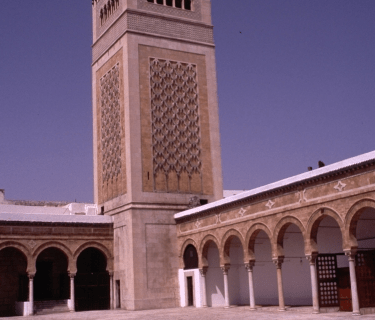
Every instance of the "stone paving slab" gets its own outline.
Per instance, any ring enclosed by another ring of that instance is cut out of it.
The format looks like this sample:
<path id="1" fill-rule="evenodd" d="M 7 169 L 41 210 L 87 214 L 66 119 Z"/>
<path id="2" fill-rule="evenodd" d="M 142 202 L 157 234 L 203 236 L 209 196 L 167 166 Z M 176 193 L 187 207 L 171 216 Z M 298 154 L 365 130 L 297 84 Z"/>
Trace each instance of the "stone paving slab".
<path id="1" fill-rule="evenodd" d="M 317 315 L 312 313 L 312 307 L 306 307 L 290 308 L 284 312 L 279 312 L 276 307 L 261 308 L 255 311 L 250 311 L 248 307 L 232 307 L 228 309 L 220 308 L 179 308 L 154 310 L 132 311 L 120 310 L 100 311 L 78 312 L 31 316 L 27 317 L 10 317 L 1 319 L 24 320 L 28 319 L 37 320 L 125 320 L 129 319 L 156 320 L 185 320 L 192 319 L 196 320 L 200 319 L 219 320 L 229 319 L 244 320 L 253 319 L 260 320 L 283 319 L 287 320 L 294 319 L 302 319 L 306 320 L 321 319 L 327 320 L 328 319 L 375 319 L 375 314 L 370 315 L 354 316 L 349 312 L 322 313 Z"/>

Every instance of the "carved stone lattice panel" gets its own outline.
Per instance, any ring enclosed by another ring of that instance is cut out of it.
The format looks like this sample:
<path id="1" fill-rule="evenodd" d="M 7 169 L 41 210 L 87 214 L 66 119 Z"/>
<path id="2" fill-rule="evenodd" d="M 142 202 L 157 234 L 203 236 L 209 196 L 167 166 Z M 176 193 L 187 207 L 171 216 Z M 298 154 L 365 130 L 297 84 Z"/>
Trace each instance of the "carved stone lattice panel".
<path id="1" fill-rule="evenodd" d="M 119 64 L 116 64 L 113 68 L 104 75 L 100 80 L 100 86 L 101 126 L 101 141 L 102 163 L 102 176 L 103 184 L 118 177 L 121 173 L 121 134 L 120 111 L 120 94 L 119 71 Z"/>
<path id="2" fill-rule="evenodd" d="M 180 191 L 180 178 L 182 174 L 187 174 L 190 182 L 193 174 L 198 174 L 202 183 L 201 141 L 200 134 L 199 99 L 198 95 L 197 74 L 197 66 L 193 64 L 154 58 L 150 58 L 150 77 L 151 99 L 152 135 L 154 190 L 156 176 L 161 174 L 165 175 L 168 189 L 168 176 L 172 174 L 177 176 L 178 182 L 178 191 Z"/>

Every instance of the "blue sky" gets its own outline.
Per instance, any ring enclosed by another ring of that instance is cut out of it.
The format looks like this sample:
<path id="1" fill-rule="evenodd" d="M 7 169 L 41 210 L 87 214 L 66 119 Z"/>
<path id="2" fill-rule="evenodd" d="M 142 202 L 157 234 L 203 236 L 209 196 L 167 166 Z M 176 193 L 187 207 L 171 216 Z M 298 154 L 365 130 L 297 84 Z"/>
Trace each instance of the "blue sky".
<path id="1" fill-rule="evenodd" d="M 309 165 L 316 169 L 319 159 L 328 164 L 374 150 L 375 125 L 375 0 L 316 0 L 312 1 L 290 0 L 212 0 L 214 29 L 216 46 L 220 121 L 224 185 L 224 189 L 250 189 L 304 172 Z M 84 201 L 91 202 L 93 198 L 92 153 L 91 69 L 91 1 L 66 0 L 62 1 L 35 0 L 31 1 L 3 1 L 0 23 L 0 188 L 6 189 L 6 198 L 13 199 Z"/>

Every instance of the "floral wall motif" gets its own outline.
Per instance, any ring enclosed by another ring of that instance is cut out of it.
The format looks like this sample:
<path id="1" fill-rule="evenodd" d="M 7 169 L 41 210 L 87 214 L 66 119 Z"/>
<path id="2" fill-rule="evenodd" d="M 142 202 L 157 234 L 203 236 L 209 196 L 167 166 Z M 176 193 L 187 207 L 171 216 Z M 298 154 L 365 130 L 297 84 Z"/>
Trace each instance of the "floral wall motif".
<path id="1" fill-rule="evenodd" d="M 177 191 L 181 191 L 180 184 L 180 179 L 182 174 L 186 174 L 189 178 L 189 191 L 191 191 L 191 180 L 193 175 L 198 175 L 202 184 L 202 172 L 200 126 L 198 87 L 197 82 L 197 66 L 194 64 L 154 58 L 150 58 L 151 117 L 152 121 L 153 176 L 155 182 L 157 175 L 165 175 L 166 189 L 168 192 L 168 178 L 171 174 L 176 175 L 178 182 Z M 158 191 L 156 186 L 154 181 L 154 190 Z"/>

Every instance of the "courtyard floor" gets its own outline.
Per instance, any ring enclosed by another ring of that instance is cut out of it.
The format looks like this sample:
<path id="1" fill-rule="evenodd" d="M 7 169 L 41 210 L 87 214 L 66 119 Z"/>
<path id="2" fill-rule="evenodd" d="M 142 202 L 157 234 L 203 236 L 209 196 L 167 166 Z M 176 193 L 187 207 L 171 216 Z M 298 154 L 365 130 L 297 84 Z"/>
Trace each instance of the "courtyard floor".
<path id="1" fill-rule="evenodd" d="M 317 315 L 312 313 L 312 307 L 300 307 L 290 308 L 285 312 L 279 312 L 276 307 L 264 307 L 254 311 L 250 311 L 248 307 L 240 307 L 231 307 L 230 309 L 218 308 L 178 308 L 154 310 L 134 311 L 119 310 L 97 311 L 40 315 L 25 317 L 10 317 L 1 319 L 23 320 L 27 319 L 40 320 L 121 320 L 125 319 L 160 320 L 171 320 L 206 319 L 215 320 L 234 319 L 238 320 L 249 319 L 263 320 L 280 319 L 302 319 L 306 320 L 315 319 L 375 319 L 375 314 L 370 315 L 354 316 L 349 312 L 322 313 Z"/>

